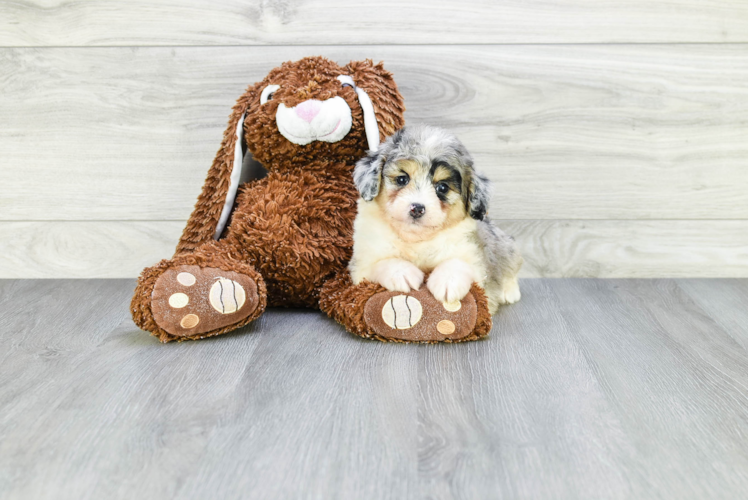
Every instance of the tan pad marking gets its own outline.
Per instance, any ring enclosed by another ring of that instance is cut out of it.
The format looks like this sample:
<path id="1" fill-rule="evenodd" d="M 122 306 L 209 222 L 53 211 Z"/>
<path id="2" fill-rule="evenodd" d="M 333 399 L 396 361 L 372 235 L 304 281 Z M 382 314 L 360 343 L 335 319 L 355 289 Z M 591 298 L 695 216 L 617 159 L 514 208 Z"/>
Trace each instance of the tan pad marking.
<path id="1" fill-rule="evenodd" d="M 437 325 L 437 331 L 443 335 L 448 335 L 453 334 L 456 328 L 453 322 L 446 320 L 441 320 Z"/>
<path id="2" fill-rule="evenodd" d="M 182 293 L 175 293 L 170 296 L 168 300 L 171 307 L 179 309 L 185 307 L 189 302 L 189 298 L 186 294 Z"/>
<path id="3" fill-rule="evenodd" d="M 198 316 L 194 314 L 188 314 L 182 318 L 180 324 L 183 328 L 187 329 L 191 329 L 198 325 L 200 320 Z"/>
<path id="4" fill-rule="evenodd" d="M 188 287 L 194 285 L 196 281 L 196 279 L 194 275 L 190 273 L 186 272 L 180 272 L 177 276 L 177 281 L 181 284 Z"/>
<path id="5" fill-rule="evenodd" d="M 454 301 L 452 302 L 444 303 L 444 309 L 447 311 L 451 312 L 455 312 L 459 310 L 462 306 L 461 302 L 459 301 Z"/>

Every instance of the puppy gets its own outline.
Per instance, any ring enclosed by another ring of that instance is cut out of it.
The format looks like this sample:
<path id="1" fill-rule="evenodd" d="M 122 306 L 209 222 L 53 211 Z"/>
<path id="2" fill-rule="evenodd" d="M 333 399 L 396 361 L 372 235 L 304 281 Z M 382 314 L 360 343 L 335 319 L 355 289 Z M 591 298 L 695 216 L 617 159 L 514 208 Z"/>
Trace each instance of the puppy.
<path id="1" fill-rule="evenodd" d="M 488 180 L 474 170 L 472 158 L 462 143 L 452 134 L 440 128 L 421 125 L 404 127 L 357 163 L 354 172 L 354 182 L 361 195 L 355 220 L 353 254 L 348 268 L 355 285 L 365 280 L 378 283 L 391 291 L 407 292 L 422 287 L 425 273 L 430 273 L 426 286 L 435 298 L 447 304 L 461 300 L 469 291 L 473 281 L 481 286 L 487 294 L 489 311 L 494 314 L 500 304 L 513 303 L 520 299 L 517 275 L 523 261 L 512 238 L 493 225 L 486 215 L 490 194 Z"/>

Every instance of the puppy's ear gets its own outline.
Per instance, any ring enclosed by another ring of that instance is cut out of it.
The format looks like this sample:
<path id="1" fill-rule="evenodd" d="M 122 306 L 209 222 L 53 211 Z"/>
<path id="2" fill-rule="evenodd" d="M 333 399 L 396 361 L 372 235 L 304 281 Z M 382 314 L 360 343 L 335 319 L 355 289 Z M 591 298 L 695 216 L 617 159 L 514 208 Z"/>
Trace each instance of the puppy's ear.
<path id="1" fill-rule="evenodd" d="M 476 220 L 483 220 L 487 212 L 490 198 L 490 181 L 485 176 L 473 171 L 469 183 L 466 204 L 469 215 Z"/>
<path id="2" fill-rule="evenodd" d="M 369 151 L 366 156 L 358 161 L 354 170 L 354 183 L 364 200 L 370 201 L 376 197 L 379 192 L 380 188 L 383 166 L 386 160 L 383 153 L 383 144 L 375 151 Z"/>

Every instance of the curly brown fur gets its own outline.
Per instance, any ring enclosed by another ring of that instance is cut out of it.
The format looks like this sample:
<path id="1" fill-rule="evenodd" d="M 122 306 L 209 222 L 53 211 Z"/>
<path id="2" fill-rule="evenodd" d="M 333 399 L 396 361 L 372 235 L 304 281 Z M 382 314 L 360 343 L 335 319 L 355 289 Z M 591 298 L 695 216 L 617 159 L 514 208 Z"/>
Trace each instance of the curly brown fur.
<path id="1" fill-rule="evenodd" d="M 233 108 L 221 145 L 207 176 L 203 189 L 178 245 L 174 258 L 142 271 L 132 302 L 132 316 L 138 326 L 153 333 L 162 341 L 218 335 L 242 326 L 261 314 L 266 305 L 317 307 L 321 288 L 327 279 L 344 270 L 351 255 L 352 230 L 357 194 L 351 178 L 354 165 L 367 149 L 364 115 L 355 90 L 342 84 L 336 77 L 347 74 L 371 98 L 381 140 L 403 126 L 404 103 L 391 74 L 370 60 L 352 62 L 343 67 L 322 57 L 311 57 L 294 62 L 288 62 L 271 71 L 265 79 L 249 87 Z M 153 316 L 151 301 L 156 280 L 167 269 L 184 264 L 214 267 L 247 275 L 257 283 L 261 304 L 249 317 L 232 325 L 191 337 L 175 337 L 158 326 Z M 325 100 L 337 96 L 345 100 L 351 111 L 351 130 L 340 140 L 333 143 L 319 141 L 298 145 L 286 139 L 279 131 L 275 117 L 280 102 L 290 107 L 309 99 Z M 232 216 L 219 241 L 213 239 L 229 188 L 236 144 L 236 128 L 245 112 L 244 138 L 251 154 L 270 172 L 264 179 L 252 181 L 240 187 Z M 280 85 L 270 102 L 260 103 L 261 91 L 269 84 Z"/>
<path id="2" fill-rule="evenodd" d="M 247 113 L 244 130 L 247 145 L 254 157 L 270 171 L 280 174 L 295 170 L 324 172 L 349 181 L 355 162 L 367 151 L 362 111 L 353 88 L 342 86 L 336 78 L 340 75 L 350 75 L 359 87 L 367 92 L 372 101 L 382 140 L 404 125 L 404 102 L 391 75 L 380 63 L 375 65 L 371 60 L 354 61 L 343 67 L 322 57 L 309 57 L 296 62 L 287 62 L 272 70 L 265 79 L 249 87 L 233 107 L 221 146 L 209 171 L 204 187 L 177 247 L 177 253 L 193 251 L 199 244 L 212 239 L 228 189 L 233 163 L 236 138 L 234 132 L 243 113 Z M 342 97 L 351 109 L 353 123 L 350 131 L 343 140 L 333 143 L 315 141 L 304 146 L 293 144 L 280 134 L 275 118 L 278 104 L 282 102 L 289 107 L 311 98 L 324 100 L 337 96 Z M 260 104 L 260 93 L 269 84 L 281 85 L 272 100 L 264 105 Z"/>
<path id="3" fill-rule="evenodd" d="M 269 306 L 289 306 L 316 307 L 321 285 L 334 274 L 345 267 L 350 258 L 352 250 L 352 222 L 355 216 L 355 189 L 349 181 L 329 176 L 302 171 L 295 174 L 278 175 L 273 173 L 258 182 L 246 185 L 239 195 L 237 205 L 227 236 L 217 244 L 237 259 L 250 264 L 264 277 L 267 286 Z"/>

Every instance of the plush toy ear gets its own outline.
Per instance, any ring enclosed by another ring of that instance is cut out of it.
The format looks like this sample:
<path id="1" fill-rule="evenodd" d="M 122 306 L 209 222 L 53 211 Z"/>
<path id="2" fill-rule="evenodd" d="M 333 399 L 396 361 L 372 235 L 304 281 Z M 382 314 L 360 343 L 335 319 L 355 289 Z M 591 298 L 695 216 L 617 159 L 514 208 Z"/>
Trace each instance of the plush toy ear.
<path id="1" fill-rule="evenodd" d="M 490 181 L 484 176 L 474 171 L 470 177 L 469 185 L 467 195 L 467 209 L 470 216 L 477 220 L 483 220 L 487 212 L 490 198 Z"/>
<path id="2" fill-rule="evenodd" d="M 380 135 L 376 116 L 371 99 L 366 91 L 356 85 L 352 77 L 348 75 L 341 75 L 337 78 L 342 83 L 350 85 L 355 91 L 358 97 L 360 106 L 361 106 L 364 118 L 364 126 L 369 150 L 372 151 L 376 150 L 380 142 Z"/>
<path id="3" fill-rule="evenodd" d="M 225 200 L 213 237 L 216 241 L 219 239 L 230 217 L 234 204 L 239 186 L 249 181 L 265 177 L 268 173 L 261 164 L 254 159 L 247 146 L 244 133 L 244 123 L 246 116 L 244 112 L 236 128 L 236 142 L 234 148 L 234 156 L 232 170 L 230 176 L 229 186 L 227 191 Z"/>
<path id="4" fill-rule="evenodd" d="M 219 238 L 230 216 L 242 174 L 242 167 L 244 156 L 242 145 L 244 138 L 244 121 L 249 102 L 256 97 L 256 89 L 253 85 L 239 98 L 230 115 L 228 126 L 223 135 L 221 146 L 209 171 L 201 193 L 180 239 L 175 255 L 192 252 L 196 247 L 209 240 Z"/>
<path id="5" fill-rule="evenodd" d="M 404 100 L 398 89 L 393 77 L 389 71 L 385 70 L 381 62 L 375 65 L 371 60 L 352 61 L 344 68 L 355 83 L 355 87 L 363 110 L 369 150 L 373 150 L 372 145 L 377 144 L 404 126 Z M 371 101 L 371 111 L 367 112 L 365 101 Z M 367 118 L 367 114 L 371 115 L 373 110 L 373 118 Z M 365 95 L 363 99 L 359 90 L 363 91 Z M 372 126 L 376 124 L 376 129 Z"/>
<path id="6" fill-rule="evenodd" d="M 224 203 L 212 238 L 218 241 L 227 223 L 231 213 L 242 174 L 242 169 L 244 157 L 243 152 L 246 145 L 243 146 L 244 136 L 244 121 L 247 113 L 243 113 L 237 124 L 235 132 L 235 140 L 233 161 L 229 178 L 229 184 Z"/>

